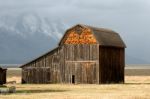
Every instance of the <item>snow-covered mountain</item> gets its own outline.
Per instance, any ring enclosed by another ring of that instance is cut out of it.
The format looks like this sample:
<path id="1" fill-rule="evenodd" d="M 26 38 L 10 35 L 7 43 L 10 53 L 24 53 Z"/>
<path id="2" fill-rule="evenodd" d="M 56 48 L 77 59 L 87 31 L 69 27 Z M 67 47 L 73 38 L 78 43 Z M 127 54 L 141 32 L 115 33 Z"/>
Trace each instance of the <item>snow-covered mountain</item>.
<path id="1" fill-rule="evenodd" d="M 14 16 L 4 15 L 0 17 L 0 63 L 2 64 L 11 63 L 23 63 L 30 60 L 35 57 L 36 57 L 49 50 L 55 47 L 62 36 L 67 27 L 61 20 L 51 20 L 50 18 L 46 17 L 42 17 L 34 13 L 26 13 L 28 14 L 23 14 L 16 16 Z"/>

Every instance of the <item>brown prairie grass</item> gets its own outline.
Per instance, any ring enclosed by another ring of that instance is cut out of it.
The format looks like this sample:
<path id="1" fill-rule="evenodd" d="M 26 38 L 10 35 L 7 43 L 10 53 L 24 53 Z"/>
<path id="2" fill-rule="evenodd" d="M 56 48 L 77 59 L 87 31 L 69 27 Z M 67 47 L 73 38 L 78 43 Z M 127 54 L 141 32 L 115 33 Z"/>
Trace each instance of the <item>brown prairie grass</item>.
<path id="1" fill-rule="evenodd" d="M 75 85 L 69 84 L 20 84 L 20 81 L 21 77 L 19 76 L 11 76 L 6 80 L 10 81 L 14 81 L 15 80 L 19 83 L 15 84 L 17 91 L 16 93 L 12 94 L 4 95 L 0 95 L 0 99 L 150 99 L 150 76 L 125 76 L 125 84 L 105 84 L 101 85 L 95 84 L 79 84 Z M 6 86 L 13 86 L 10 84 Z"/>
<path id="2" fill-rule="evenodd" d="M 4 95 L 0 95 L 0 99 L 150 99 L 150 76 L 126 76 L 125 79 L 126 79 L 126 83 L 124 84 L 106 84 L 102 85 L 92 84 L 80 84 L 76 85 L 68 84 L 23 84 L 23 85 L 18 83 L 18 84 L 15 85 L 17 89 L 17 92 L 14 94 Z M 10 78 L 10 80 L 12 79 L 13 81 L 13 78 Z M 12 85 L 8 85 L 6 86 L 10 86 Z"/>

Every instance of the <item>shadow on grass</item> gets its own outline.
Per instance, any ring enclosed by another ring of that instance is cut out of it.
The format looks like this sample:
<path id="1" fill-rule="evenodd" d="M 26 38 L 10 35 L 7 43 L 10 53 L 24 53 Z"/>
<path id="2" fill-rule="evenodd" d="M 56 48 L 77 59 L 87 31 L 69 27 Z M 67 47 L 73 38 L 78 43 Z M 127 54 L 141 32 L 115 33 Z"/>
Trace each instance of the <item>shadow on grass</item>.
<path id="1" fill-rule="evenodd" d="M 6 88 L 8 86 L 2 85 L 0 85 L 0 88 Z"/>
<path id="2" fill-rule="evenodd" d="M 123 84 L 130 85 L 150 85 L 150 83 L 125 83 Z"/>
<path id="3" fill-rule="evenodd" d="M 43 93 L 56 92 L 65 92 L 70 90 L 17 90 L 16 93 Z"/>

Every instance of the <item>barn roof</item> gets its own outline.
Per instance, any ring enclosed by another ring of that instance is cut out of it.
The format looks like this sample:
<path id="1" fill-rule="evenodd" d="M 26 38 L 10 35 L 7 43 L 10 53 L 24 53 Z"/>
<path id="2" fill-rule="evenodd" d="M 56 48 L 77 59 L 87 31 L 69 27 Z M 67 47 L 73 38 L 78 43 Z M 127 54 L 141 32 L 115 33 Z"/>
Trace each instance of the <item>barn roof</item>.
<path id="1" fill-rule="evenodd" d="M 50 54 L 54 52 L 58 49 L 60 48 L 58 47 L 56 47 L 47 52 L 39 56 L 28 62 L 20 66 L 20 68 L 24 67 L 26 65 L 35 61 L 36 60 L 41 58 L 46 55 Z"/>
<path id="2" fill-rule="evenodd" d="M 103 28 L 98 28 L 86 25 L 78 24 L 76 25 L 71 28 L 70 28 L 67 30 L 66 31 L 64 35 L 60 41 L 58 45 L 59 46 L 55 48 L 36 58 L 30 61 L 25 64 L 24 64 L 21 66 L 19 67 L 21 68 L 30 63 L 35 61 L 35 60 L 39 59 L 48 54 L 52 53 L 60 47 L 61 43 L 62 43 L 64 38 L 67 34 L 67 32 L 74 28 L 78 26 L 83 27 L 90 28 L 96 39 L 99 44 L 99 45 L 104 46 L 109 46 L 118 47 L 125 48 L 126 46 L 125 44 L 119 35 L 119 34 L 109 29 Z"/>
<path id="3" fill-rule="evenodd" d="M 109 46 L 118 47 L 125 48 L 126 46 L 119 34 L 112 30 L 104 28 L 98 28 L 86 25 L 85 25 L 80 24 L 76 25 L 71 28 L 67 30 L 65 34 L 60 41 L 59 45 L 61 45 L 61 43 L 62 43 L 64 38 L 67 34 L 67 32 L 76 27 L 79 26 L 85 28 L 83 27 L 91 29 L 93 34 L 94 35 L 96 39 L 99 44 L 99 45 L 104 46 Z"/>

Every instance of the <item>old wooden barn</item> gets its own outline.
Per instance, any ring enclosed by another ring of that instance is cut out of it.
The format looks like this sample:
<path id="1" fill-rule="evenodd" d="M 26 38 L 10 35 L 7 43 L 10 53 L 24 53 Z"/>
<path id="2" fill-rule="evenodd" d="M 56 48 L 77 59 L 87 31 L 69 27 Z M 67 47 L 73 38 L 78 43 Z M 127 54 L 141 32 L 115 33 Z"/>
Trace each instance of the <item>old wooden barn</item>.
<path id="1" fill-rule="evenodd" d="M 6 83 L 6 75 L 7 69 L 2 67 L 0 67 L 0 85 L 2 85 Z"/>
<path id="2" fill-rule="evenodd" d="M 57 48 L 54 49 L 35 59 L 21 66 L 22 70 L 22 83 L 77 83 L 75 84 L 84 83 L 92 84 L 111 83 L 122 83 L 124 82 L 124 78 L 125 56 L 125 48 L 126 46 L 121 38 L 118 33 L 115 32 L 111 30 L 102 28 L 98 28 L 79 24 L 74 26 L 66 31 L 64 35 L 60 41 Z"/>

